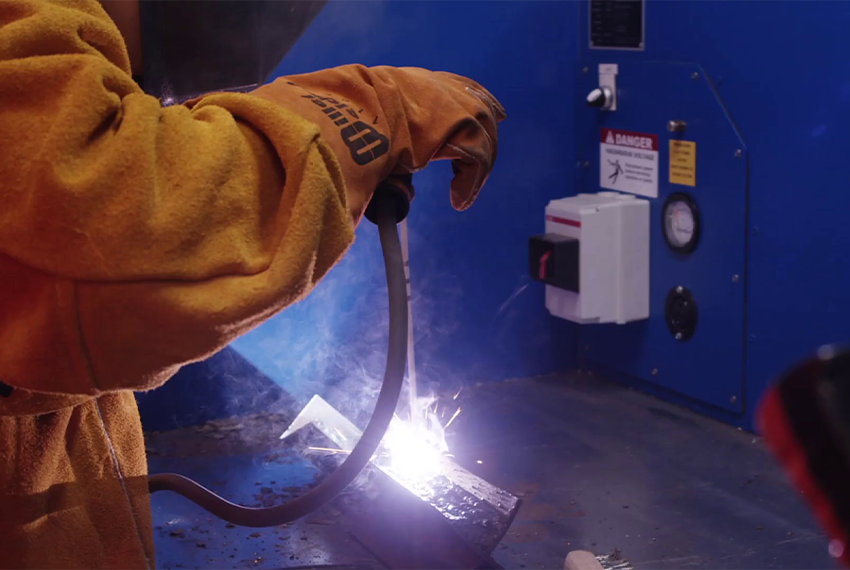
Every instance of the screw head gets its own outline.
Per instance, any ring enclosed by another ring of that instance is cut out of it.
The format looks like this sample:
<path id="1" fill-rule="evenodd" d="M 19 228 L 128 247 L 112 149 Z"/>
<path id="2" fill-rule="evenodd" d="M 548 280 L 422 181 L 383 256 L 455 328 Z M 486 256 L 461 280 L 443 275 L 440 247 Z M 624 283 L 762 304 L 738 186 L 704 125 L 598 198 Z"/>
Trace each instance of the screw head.
<path id="1" fill-rule="evenodd" d="M 684 131 L 686 127 L 686 122 L 679 120 L 669 120 L 667 124 L 667 128 L 668 132 L 675 133 Z"/>
<path id="2" fill-rule="evenodd" d="M 677 286 L 676 288 L 676 292 L 680 294 L 684 292 L 684 288 L 681 286 Z"/>
<path id="3" fill-rule="evenodd" d="M 651 373 L 653 376 L 657 376 L 658 374 L 658 370 L 657 368 L 653 368 L 651 372 Z"/>
<path id="4" fill-rule="evenodd" d="M 734 155 L 736 158 L 740 158 L 741 157 L 743 153 L 742 149 L 736 149 Z"/>
<path id="5" fill-rule="evenodd" d="M 582 72 L 586 74 L 587 73 L 589 72 L 589 68 L 587 67 L 583 67 Z"/>
<path id="6" fill-rule="evenodd" d="M 730 403 L 736 403 L 737 399 L 738 398 L 734 395 L 733 394 L 730 398 Z"/>
<path id="7" fill-rule="evenodd" d="M 681 340 L 683 338 L 683 334 L 681 332 L 677 332 L 675 335 L 675 339 L 677 340 Z"/>
<path id="8" fill-rule="evenodd" d="M 694 80 L 698 79 L 699 77 L 699 73 L 697 72 L 693 72 L 691 75 L 691 79 Z"/>
<path id="9" fill-rule="evenodd" d="M 590 351 L 590 345 L 585 345 L 584 350 L 587 351 L 585 352 Z"/>
<path id="10" fill-rule="evenodd" d="M 739 275 L 736 274 L 732 276 L 732 282 L 734 283 L 738 283 L 740 279 Z"/>
<path id="11" fill-rule="evenodd" d="M 583 164 L 583 168 L 587 169 L 588 167 L 589 169 L 590 165 L 589 161 L 584 161 Z"/>

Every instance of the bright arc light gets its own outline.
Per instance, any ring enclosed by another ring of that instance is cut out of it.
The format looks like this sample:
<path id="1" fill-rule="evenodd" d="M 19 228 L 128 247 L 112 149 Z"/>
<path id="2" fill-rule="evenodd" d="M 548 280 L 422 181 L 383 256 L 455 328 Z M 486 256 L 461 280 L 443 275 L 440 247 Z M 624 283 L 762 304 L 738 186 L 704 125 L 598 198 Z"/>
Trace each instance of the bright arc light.
<path id="1" fill-rule="evenodd" d="M 421 399 L 422 403 L 417 405 L 413 422 L 403 421 L 397 416 L 393 417 L 383 440 L 373 459 L 376 466 L 398 480 L 408 483 L 425 481 L 443 472 L 445 463 L 443 458 L 451 457 L 445 437 L 445 429 L 431 408 L 432 399 Z M 338 449 L 319 447 L 311 447 L 309 451 L 327 453 L 349 453 L 361 436 L 360 430 L 352 423 L 318 395 L 315 394 L 280 437 L 284 439 L 308 424 L 312 424 L 339 447 Z M 458 410 L 452 418 L 458 417 Z"/>
<path id="2" fill-rule="evenodd" d="M 448 450 L 442 429 L 437 421 L 431 421 L 421 422 L 416 425 L 394 418 L 382 442 L 382 451 L 377 462 L 394 475 L 407 480 L 418 480 L 425 479 L 438 474 L 440 470 L 441 458 L 447 454 Z"/>

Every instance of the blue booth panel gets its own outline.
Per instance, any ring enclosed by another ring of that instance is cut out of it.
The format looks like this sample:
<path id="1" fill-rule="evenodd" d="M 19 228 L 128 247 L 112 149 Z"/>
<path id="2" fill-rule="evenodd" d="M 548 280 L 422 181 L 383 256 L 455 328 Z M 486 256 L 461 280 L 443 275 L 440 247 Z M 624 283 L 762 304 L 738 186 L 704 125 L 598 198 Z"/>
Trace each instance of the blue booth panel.
<path id="1" fill-rule="evenodd" d="M 614 371 L 657 384 L 712 405 L 734 412 L 742 410 L 744 362 L 744 308 L 747 187 L 747 157 L 744 146 L 703 69 L 695 65 L 651 62 L 630 62 L 619 65 L 617 111 L 608 112 L 586 107 L 578 114 L 579 140 L 589 142 L 582 148 L 590 167 L 582 169 L 578 187 L 596 191 L 602 176 L 608 176 L 607 164 L 600 169 L 600 130 L 609 128 L 656 135 L 659 141 L 658 197 L 651 200 L 650 251 L 650 319 L 622 325 L 585 326 L 582 330 L 585 357 Z M 700 213 L 702 228 L 695 251 L 685 254 L 674 252 L 665 242 L 662 229 L 662 211 L 665 200 L 675 192 L 685 191 L 692 197 Z M 694 337 L 684 342 L 676 341 L 665 320 L 665 299 L 671 290 L 681 286 L 691 291 L 698 310 L 698 324 Z M 670 183 L 668 170 L 670 141 L 687 140 L 696 144 L 696 187 Z M 587 93 L 596 86 L 598 74 L 590 62 L 577 85 Z M 687 126 L 683 133 L 667 133 L 669 120 L 684 121 Z"/>
<path id="2" fill-rule="evenodd" d="M 659 203 L 653 203 L 652 240 L 652 319 L 643 325 L 581 330 L 592 360 L 607 370 L 621 370 L 625 379 L 733 423 L 751 428 L 755 406 L 767 386 L 785 369 L 823 344 L 848 340 L 846 284 L 850 270 L 850 231 L 845 221 L 850 203 L 844 170 L 845 133 L 850 121 L 850 67 L 845 56 L 850 50 L 850 10 L 841 2 L 644 2 L 644 49 L 635 51 L 590 49 L 588 2 L 581 2 L 577 28 L 581 66 L 588 66 L 592 75 L 598 63 L 618 63 L 622 71 L 622 105 L 607 121 L 630 124 L 667 137 L 664 121 L 681 119 L 690 121 L 682 138 L 697 141 L 696 188 L 682 188 L 695 196 L 704 214 L 704 241 L 689 259 L 674 259 L 660 237 Z M 689 343 L 675 343 L 657 322 L 661 290 L 682 281 L 694 290 L 700 313 L 698 330 Z M 578 132 L 577 149 L 582 160 L 593 160 L 598 151 L 598 136 L 588 127 Z M 580 176 L 578 191 L 598 191 L 592 168 Z M 593 114 L 577 96 L 577 124 L 590 126 Z M 662 144 L 660 202 L 671 189 L 666 183 L 666 158 Z M 736 128 L 743 156 L 734 159 Z M 705 91 L 701 105 L 694 98 L 696 89 Z M 700 79 L 689 81 L 689 70 L 701 73 Z M 593 82 L 583 80 L 585 93 Z M 713 86 L 716 100 L 707 95 Z"/>

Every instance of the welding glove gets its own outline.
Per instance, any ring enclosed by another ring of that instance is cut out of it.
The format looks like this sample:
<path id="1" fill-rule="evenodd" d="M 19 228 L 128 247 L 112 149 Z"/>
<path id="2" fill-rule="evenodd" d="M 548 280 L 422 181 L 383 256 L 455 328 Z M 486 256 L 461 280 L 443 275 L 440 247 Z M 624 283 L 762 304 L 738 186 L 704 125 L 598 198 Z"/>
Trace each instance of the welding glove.
<path id="1" fill-rule="evenodd" d="M 359 65 L 350 65 L 306 74 L 280 78 L 256 90 L 251 94 L 281 105 L 320 126 L 323 138 L 333 149 L 340 163 L 347 189 L 349 208 L 356 223 L 362 215 L 377 185 L 390 175 L 413 174 L 433 160 L 448 159 L 453 161 L 454 178 L 451 184 L 451 204 L 458 210 L 464 210 L 472 204 L 488 177 L 497 155 L 498 123 L 505 118 L 505 111 L 492 94 L 472 80 L 453 74 L 416 68 L 366 67 Z"/>

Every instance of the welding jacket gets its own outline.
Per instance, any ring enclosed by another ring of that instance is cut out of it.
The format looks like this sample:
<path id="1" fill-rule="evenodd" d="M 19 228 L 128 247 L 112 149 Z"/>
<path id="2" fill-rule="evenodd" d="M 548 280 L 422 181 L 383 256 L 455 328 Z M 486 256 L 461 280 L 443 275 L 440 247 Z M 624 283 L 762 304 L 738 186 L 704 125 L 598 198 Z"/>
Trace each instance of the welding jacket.
<path id="1" fill-rule="evenodd" d="M 153 389 L 171 376 L 181 364 L 206 357 L 247 329 L 305 295 L 345 252 L 353 239 L 353 227 L 336 157 L 320 139 L 318 126 L 270 102 L 247 95 L 210 96 L 189 107 L 162 108 L 156 98 L 145 95 L 131 77 L 127 50 L 117 29 L 97 2 L 0 1 L 0 383 L 0 568 L 143 568 L 155 565 L 142 429 L 132 390 Z"/>
<path id="2" fill-rule="evenodd" d="M 345 67 L 279 80 L 250 94 L 211 94 L 181 106 L 164 108 L 132 80 L 126 45 L 98 1 L 0 0 L 0 545 L 0 567 L 141 568 L 154 566 L 146 463 L 140 421 L 132 391 L 156 388 L 185 364 L 205 358 L 247 330 L 306 295 L 346 251 L 373 188 L 388 175 L 415 172 L 435 158 L 454 160 L 451 201 L 458 210 L 470 205 L 484 183 L 496 157 L 496 125 L 505 111 L 481 85 L 451 74 L 412 69 Z"/>

